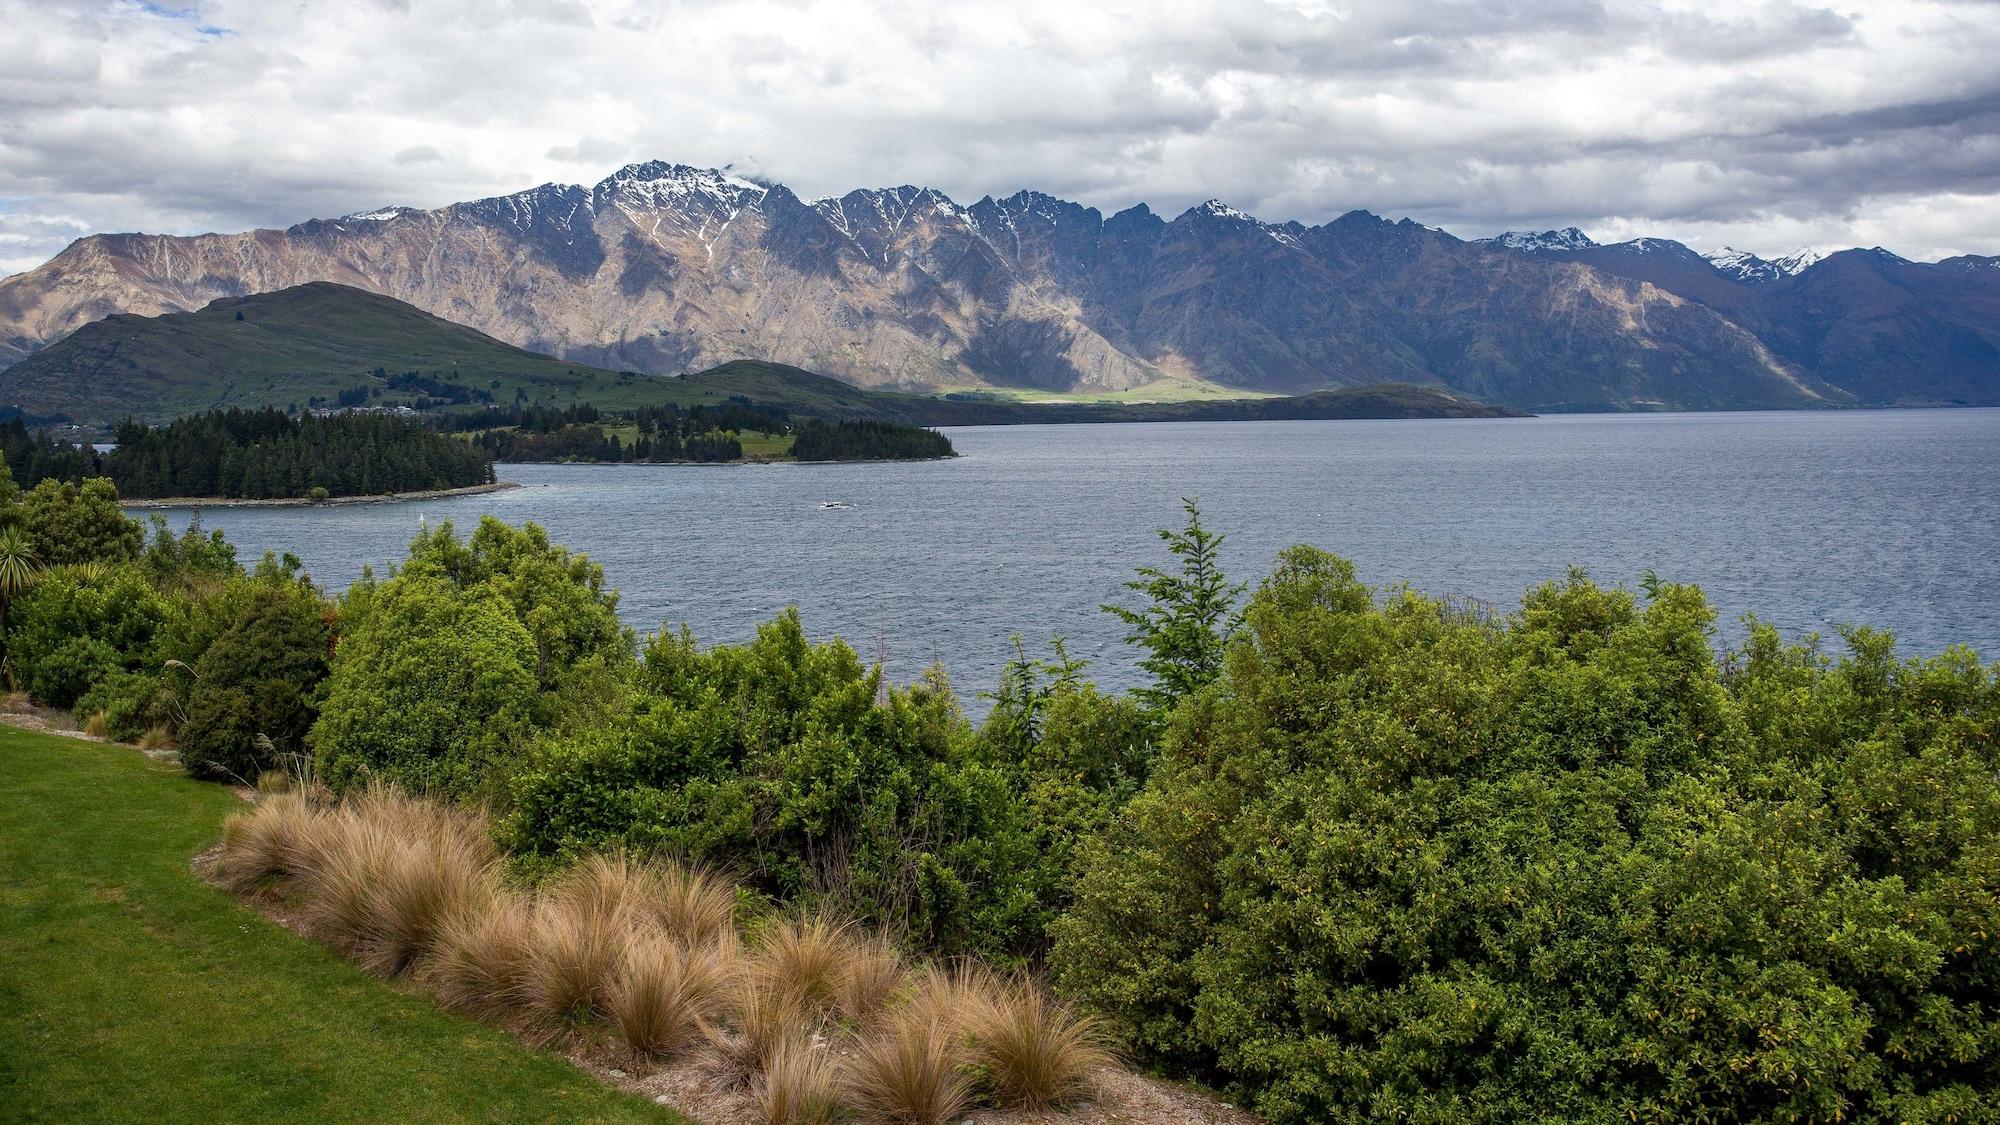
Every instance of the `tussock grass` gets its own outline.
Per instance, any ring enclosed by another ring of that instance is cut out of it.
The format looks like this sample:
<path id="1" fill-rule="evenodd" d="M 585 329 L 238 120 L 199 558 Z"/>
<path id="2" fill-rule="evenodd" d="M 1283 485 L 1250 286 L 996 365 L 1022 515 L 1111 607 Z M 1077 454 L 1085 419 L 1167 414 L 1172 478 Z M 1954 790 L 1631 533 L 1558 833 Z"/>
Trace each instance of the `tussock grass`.
<path id="1" fill-rule="evenodd" d="M 629 943 L 605 998 L 607 1012 L 621 1039 L 637 1054 L 663 1057 L 679 1054 L 699 1037 L 700 1029 L 716 1015 L 734 967 L 726 946 L 715 942 L 690 948 L 658 937 L 644 937 Z"/>
<path id="2" fill-rule="evenodd" d="M 90 736 L 98 738 L 110 738 L 110 726 L 108 713 L 104 711 L 99 711 L 87 716 L 81 728 L 82 732 Z"/>
<path id="3" fill-rule="evenodd" d="M 768 1060 L 778 1054 L 790 1040 L 809 1037 L 818 1026 L 817 1016 L 799 1007 L 795 994 L 765 988 L 754 975 L 739 968 L 730 991 L 726 1022 L 704 1027 L 710 1044 L 709 1067 L 725 1080 L 737 1084 L 750 1084 L 763 1071 Z"/>
<path id="4" fill-rule="evenodd" d="M 587 858 L 540 891 L 507 889 L 484 816 L 377 788 L 338 804 L 308 782 L 281 792 L 266 788 L 256 808 L 226 821 L 216 863 L 220 880 L 239 891 L 288 882 L 308 927 L 382 976 L 411 973 L 449 1007 L 550 1035 L 600 1021 L 637 1057 L 675 1060 L 704 1042 L 703 1064 L 746 1094 L 769 1125 L 826 1125 L 851 1118 L 897 1125 L 943 1125 L 978 1102 L 1032 1113 L 1058 1108 L 1090 1095 L 1096 1072 L 1114 1062 L 1096 1022 L 1067 1010 L 1026 977 L 1002 979 L 970 962 L 912 968 L 885 939 L 827 915 L 772 916 L 746 946 L 739 938 L 735 887 L 705 869 L 611 853 Z"/>
<path id="5" fill-rule="evenodd" d="M 876 937 L 853 942 L 840 969 L 836 988 L 838 1009 L 841 1015 L 858 1027 L 866 1027 L 874 1023 L 895 997 L 907 988 L 909 977 L 899 953 L 884 939 Z"/>
<path id="6" fill-rule="evenodd" d="M 374 885 L 396 842 L 391 826 L 374 816 L 362 815 L 352 806 L 336 808 L 318 820 L 303 840 L 296 872 L 303 890 L 301 912 L 311 928 L 327 940 L 352 950 L 357 947 L 373 927 Z"/>
<path id="7" fill-rule="evenodd" d="M 783 1002 L 809 1015 L 829 1013 L 839 1005 L 848 969 L 859 955 L 861 946 L 849 926 L 822 915 L 799 918 L 779 918 L 766 924 L 746 958 L 746 972 L 753 987 L 781 998 Z"/>
<path id="8" fill-rule="evenodd" d="M 421 995 L 371 980 L 217 891 L 224 858 L 214 847 L 226 822 L 252 810 L 231 788 L 187 779 L 126 748 L 0 725 L 0 755 L 9 773 L 0 787 L 0 866 L 8 882 L 0 917 L 0 1121 L 49 1123 L 327 1121 L 595 1122 L 601 1125 L 691 1125 L 651 1100 L 612 1089 L 557 1055 L 526 1049 L 507 1035 L 447 1014 Z M 275 888 L 297 897 L 302 888 L 281 872 Z M 263 818 L 273 816 L 268 797 L 256 807 Z"/>
<path id="9" fill-rule="evenodd" d="M 634 939 L 630 914 L 614 901 L 577 893 L 564 893 L 560 890 L 540 903 L 531 931 L 523 980 L 524 1005 L 537 1016 L 553 1023 L 578 1023 L 606 1016 L 609 991 L 629 943 Z"/>
<path id="10" fill-rule="evenodd" d="M 464 833 L 447 828 L 434 837 L 406 841 L 391 847 L 376 875 L 367 906 L 372 916 L 360 954 L 364 964 L 384 976 L 404 973 L 433 951 L 441 931 L 449 919 L 485 914 L 497 890 L 497 859 L 483 840 L 474 840 Z"/>
<path id="11" fill-rule="evenodd" d="M 312 835 L 318 830 L 317 815 L 299 795 L 283 794 L 265 798 L 254 810 L 232 814 L 223 824 L 221 844 L 217 856 L 217 872 L 224 884 L 239 892 L 249 891 L 270 879 L 291 875 L 297 870 Z"/>
<path id="12" fill-rule="evenodd" d="M 734 942 L 737 895 L 733 886 L 706 868 L 675 862 L 658 864 L 653 871 L 652 907 L 654 920 L 671 940 L 690 947 Z"/>
<path id="13" fill-rule="evenodd" d="M 906 1125 L 944 1125 L 970 1106 L 975 1087 L 967 1071 L 968 1059 L 953 1022 L 939 1023 L 936 998 L 924 998 L 888 1010 L 876 1028 L 859 1040 L 843 1081 L 847 1100 L 866 1120 Z"/>
<path id="14" fill-rule="evenodd" d="M 496 889 L 498 857 L 479 816 L 420 801 L 385 789 L 373 791 L 316 819 L 301 851 L 299 873 L 305 893 L 302 909 L 310 925 L 333 941 L 348 947 L 365 966 L 384 976 L 400 975 L 430 952 L 446 919 L 481 912 L 490 902 Z"/>
<path id="15" fill-rule="evenodd" d="M 483 910 L 462 912 L 445 918 L 438 931 L 425 976 L 443 1002 L 452 1008 L 486 1019 L 502 1019 L 525 1006 L 528 955 L 535 932 L 536 912 L 533 902 L 522 895 L 501 891 L 488 900 Z"/>
<path id="16" fill-rule="evenodd" d="M 970 1037 L 972 1056 L 997 1104 L 1005 1108 L 1040 1111 L 1078 1101 L 1091 1093 L 1095 1072 L 1113 1063 L 1100 1023 L 1063 1008 L 1031 981 L 1018 977 L 998 986 L 971 993 L 964 1009 L 963 1024 Z"/>
<path id="17" fill-rule="evenodd" d="M 163 725 L 155 725 L 143 732 L 137 744 L 138 748 L 145 751 L 160 751 L 176 749 L 176 742 L 172 730 Z"/>
<path id="18" fill-rule="evenodd" d="M 841 1071 L 836 1059 L 825 1047 L 798 1035 L 781 1040 L 765 1061 L 762 1071 L 752 1084 L 752 1094 L 762 1125 L 832 1125 L 845 1117 Z"/>
<path id="19" fill-rule="evenodd" d="M 566 873 L 550 888 L 547 896 L 550 904 L 579 914 L 597 917 L 626 926 L 641 918 L 648 918 L 653 914 L 657 882 L 656 873 L 647 865 L 620 851 L 589 856 Z"/>

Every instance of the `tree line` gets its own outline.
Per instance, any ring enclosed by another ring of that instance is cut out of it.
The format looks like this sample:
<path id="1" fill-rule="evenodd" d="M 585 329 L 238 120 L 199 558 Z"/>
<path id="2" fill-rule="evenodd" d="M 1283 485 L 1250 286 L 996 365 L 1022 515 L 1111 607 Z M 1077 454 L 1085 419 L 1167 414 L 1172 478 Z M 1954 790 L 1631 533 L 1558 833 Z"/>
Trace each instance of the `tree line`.
<path id="1" fill-rule="evenodd" d="M 792 455 L 801 461 L 840 461 L 952 458 L 956 452 L 949 439 L 935 430 L 894 422 L 862 420 L 827 421 L 809 418 L 796 427 Z"/>
<path id="2" fill-rule="evenodd" d="M 641 407 L 615 416 L 587 403 L 563 407 L 519 407 L 459 416 L 449 424 L 478 431 L 472 442 L 497 462 L 725 462 L 743 457 L 740 433 L 752 431 L 775 436 L 793 436 L 790 456 L 803 461 L 842 461 L 940 458 L 956 455 L 948 439 L 936 431 L 897 422 L 795 418 L 786 410 L 736 398 L 719 405 Z M 628 422 L 636 432 L 629 441 L 607 431 L 605 423 Z"/>
<path id="3" fill-rule="evenodd" d="M 13 479 L 28 488 L 44 480 L 78 482 L 95 477 L 109 478 L 127 498 L 206 497 L 265 499 L 350 496 L 464 487 L 493 482 L 492 459 L 468 443 L 436 432 L 412 419 L 370 414 L 291 415 L 276 409 L 251 410 L 231 409 L 180 419 L 158 428 L 127 419 L 114 432 L 115 447 L 107 452 L 29 432 L 19 418 L 0 429 L 0 444 Z"/>

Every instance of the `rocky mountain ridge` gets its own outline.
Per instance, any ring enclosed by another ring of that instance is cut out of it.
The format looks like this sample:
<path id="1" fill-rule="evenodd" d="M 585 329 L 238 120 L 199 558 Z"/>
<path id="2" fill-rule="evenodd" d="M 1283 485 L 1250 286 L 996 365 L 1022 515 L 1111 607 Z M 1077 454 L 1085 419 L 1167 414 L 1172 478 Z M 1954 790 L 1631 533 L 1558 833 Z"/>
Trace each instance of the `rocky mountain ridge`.
<path id="1" fill-rule="evenodd" d="M 654 162 L 625 167 L 594 186 L 556 185 L 429 210 L 389 207 L 272 230 L 191 236 L 99 235 L 79 240 L 39 269 L 0 281 L 0 363 L 11 362 L 106 314 L 195 310 L 213 300 L 326 280 L 382 293 L 523 347 L 606 368 L 676 373 L 743 357 L 797 364 L 867 386 L 920 390 L 983 386 L 1106 392 L 1180 380 L 1283 393 L 1393 381 L 1427 384 L 1526 409 L 1795 406 L 1991 397 L 2000 371 L 1998 320 L 1980 321 L 2000 274 L 1974 263 L 1894 266 L 1885 284 L 1907 297 L 1817 294 L 1803 314 L 1794 295 L 1852 250 L 1770 284 L 1746 284 L 1680 244 L 1657 238 L 1601 247 L 1573 228 L 1531 240 L 1467 242 L 1437 229 L 1356 210 L 1319 226 L 1265 222 L 1216 200 L 1166 219 L 1142 204 L 1111 215 L 1032 190 L 964 205 L 933 189 L 906 185 L 817 199 L 720 170 Z M 1936 343 L 1881 337 L 1886 306 L 1890 329 L 1948 329 L 1949 377 L 1933 388 L 1922 369 L 1876 370 L 1933 358 Z"/>

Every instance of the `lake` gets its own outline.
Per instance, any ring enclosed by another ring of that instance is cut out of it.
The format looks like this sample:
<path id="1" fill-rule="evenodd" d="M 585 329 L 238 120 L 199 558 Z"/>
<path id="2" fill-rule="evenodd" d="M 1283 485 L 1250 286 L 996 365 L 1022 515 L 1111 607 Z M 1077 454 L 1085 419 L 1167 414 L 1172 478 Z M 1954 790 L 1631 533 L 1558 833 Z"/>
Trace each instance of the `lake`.
<path id="1" fill-rule="evenodd" d="M 1526 589 L 1580 564 L 1601 581 L 1635 586 L 1643 570 L 1701 585 L 1724 615 L 1724 640 L 1742 635 L 1734 619 L 1752 610 L 1793 637 L 1854 621 L 1895 631 L 1909 654 L 1969 643 L 1991 661 L 2000 652 L 2000 409 L 1554 416 L 1522 420 L 1187 423 L 959 428 L 947 431 L 963 456 L 950 462 L 761 466 L 502 466 L 500 476 L 525 488 L 459 499 L 305 508 L 210 508 L 204 523 L 225 530 L 247 563 L 267 549 L 297 554 L 320 582 L 336 589 L 399 558 L 420 521 L 534 520 L 604 565 L 627 621 L 642 632 L 685 621 L 703 641 L 739 641 L 786 606 L 799 606 L 809 633 L 843 637 L 902 682 L 942 659 L 963 697 L 992 686 L 1018 632 L 1034 651 L 1060 633 L 1100 683 L 1126 687 L 1137 678 L 1119 623 L 1097 607 L 1119 598 L 1135 566 L 1166 561 L 1154 529 L 1180 523 L 1179 497 L 1198 497 L 1207 523 L 1228 536 L 1222 555 L 1233 577 L 1255 582 L 1283 546 L 1306 541 L 1354 559 L 1366 581 L 1472 597 L 1512 607 Z M 848 510 L 818 510 L 822 499 L 845 501 Z M 178 529 L 191 513 L 166 512 Z"/>

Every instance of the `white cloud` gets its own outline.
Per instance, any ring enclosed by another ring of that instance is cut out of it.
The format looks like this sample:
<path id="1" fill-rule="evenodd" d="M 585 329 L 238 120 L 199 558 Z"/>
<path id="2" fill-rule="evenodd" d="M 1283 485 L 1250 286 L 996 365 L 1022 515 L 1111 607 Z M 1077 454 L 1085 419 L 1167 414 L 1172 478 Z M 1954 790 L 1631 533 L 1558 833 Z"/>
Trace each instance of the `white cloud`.
<path id="1" fill-rule="evenodd" d="M 313 3 L 213 0 L 188 7 L 61 0 L 0 0 L 0 231 L 0 272 L 47 257 L 77 230 L 203 231 L 278 225 L 392 203 L 432 206 L 552 181 L 592 181 L 628 159 L 750 164 L 808 196 L 909 181 L 968 200 L 1029 186 L 1112 210 L 1143 199 L 1166 213 L 1215 195 L 1266 218 L 1319 222 L 1357 206 L 1440 225 L 1470 238 L 1514 226 L 1581 225 L 1603 237 L 1643 232 L 1778 251 L 1796 244 L 1883 243 L 1913 256 L 2000 251 L 2000 4 L 1876 0 L 1851 12 L 1807 2 L 1693 3 L 1686 0 L 1351 0 L 1013 0 L 942 5 L 906 0 Z"/>

